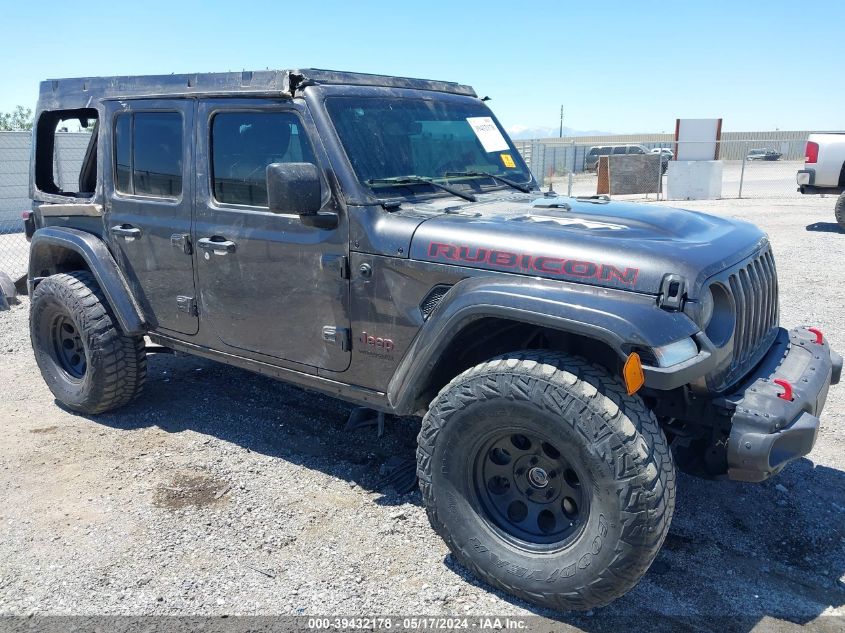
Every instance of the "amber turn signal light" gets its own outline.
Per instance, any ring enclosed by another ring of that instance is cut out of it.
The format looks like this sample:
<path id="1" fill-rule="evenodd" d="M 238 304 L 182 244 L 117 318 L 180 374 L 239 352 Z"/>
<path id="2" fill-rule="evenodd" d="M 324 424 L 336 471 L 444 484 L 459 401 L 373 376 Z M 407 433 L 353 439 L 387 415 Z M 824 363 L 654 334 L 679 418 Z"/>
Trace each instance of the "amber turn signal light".
<path id="1" fill-rule="evenodd" d="M 628 357 L 623 366 L 623 377 L 628 395 L 633 395 L 644 385 L 644 374 L 642 368 L 640 357 L 636 352 L 632 352 Z"/>

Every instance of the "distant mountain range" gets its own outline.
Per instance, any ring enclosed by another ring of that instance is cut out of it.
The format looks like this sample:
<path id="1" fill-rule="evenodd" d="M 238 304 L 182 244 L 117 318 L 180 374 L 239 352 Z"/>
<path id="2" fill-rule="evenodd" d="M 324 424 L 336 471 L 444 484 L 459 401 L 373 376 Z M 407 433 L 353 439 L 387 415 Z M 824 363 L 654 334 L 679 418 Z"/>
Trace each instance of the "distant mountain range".
<path id="1" fill-rule="evenodd" d="M 531 139 L 559 137 L 560 127 L 535 127 L 531 128 L 520 125 L 515 125 L 506 129 L 512 139 Z M 591 130 L 586 131 L 563 127 L 563 137 L 597 136 L 602 135 L 611 135 L 614 133 L 605 131 Z"/>

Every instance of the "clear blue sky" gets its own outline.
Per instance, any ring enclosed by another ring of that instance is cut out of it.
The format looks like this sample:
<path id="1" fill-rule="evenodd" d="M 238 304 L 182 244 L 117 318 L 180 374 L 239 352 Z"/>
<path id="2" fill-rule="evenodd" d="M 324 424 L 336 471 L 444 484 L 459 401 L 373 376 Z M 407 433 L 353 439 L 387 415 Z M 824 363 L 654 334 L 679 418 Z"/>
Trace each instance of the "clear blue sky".
<path id="1" fill-rule="evenodd" d="M 213 71 L 307 66 L 452 80 L 473 85 L 479 94 L 493 97 L 490 104 L 506 127 L 557 127 L 561 103 L 567 127 L 618 132 L 673 131 L 675 117 L 724 117 L 726 130 L 809 129 L 845 129 L 845 82 L 843 78 L 845 1 L 821 0 L 811 3 L 768 1 L 649 2 L 612 0 L 569 2 L 471 2 L 430 0 L 261 2 L 257 1 L 197 2 L 191 1 L 85 2 L 78 4 L 48 0 L 26 0 L 5 5 L 0 30 L 0 111 L 21 104 L 34 107 L 39 79 L 73 76 Z"/>

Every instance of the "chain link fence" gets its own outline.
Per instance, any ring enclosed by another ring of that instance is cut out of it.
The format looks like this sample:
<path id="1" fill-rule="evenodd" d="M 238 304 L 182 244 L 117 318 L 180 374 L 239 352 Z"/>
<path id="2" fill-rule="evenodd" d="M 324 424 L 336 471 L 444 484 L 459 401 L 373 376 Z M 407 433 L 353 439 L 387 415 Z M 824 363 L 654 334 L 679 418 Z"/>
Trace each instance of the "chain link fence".
<path id="1" fill-rule="evenodd" d="M 25 238 L 22 213 L 31 207 L 28 188 L 30 159 L 31 131 L 0 132 L 0 270 L 15 278 L 26 273 L 29 245 Z M 80 169 L 90 137 L 89 133 L 58 132 L 56 136 L 53 168 L 55 181 L 62 189 L 76 190 Z"/>
<path id="2" fill-rule="evenodd" d="M 18 277 L 25 272 L 28 252 L 28 244 L 24 237 L 21 213 L 30 207 L 28 188 L 29 156 L 31 137 L 30 132 L 2 132 L 0 136 L 0 270 L 14 277 Z"/>
<path id="3" fill-rule="evenodd" d="M 627 191 L 637 184 L 633 180 L 646 180 L 652 185 L 648 190 L 622 196 L 631 199 L 671 199 L 671 188 L 667 186 L 668 174 L 679 145 L 670 141 L 582 142 L 575 140 L 544 139 L 514 142 L 537 180 L 544 189 L 551 188 L 561 194 L 581 196 L 615 192 L 603 182 L 601 163 L 604 159 L 611 165 L 615 162 L 624 163 L 616 157 L 655 154 L 662 157 L 659 164 L 655 161 L 643 161 L 643 175 L 622 175 L 617 190 Z M 718 144 L 718 155 L 722 165 L 720 198 L 799 198 L 794 174 L 802 168 L 806 139 L 786 138 L 753 138 L 723 141 Z M 660 178 L 649 173 L 660 168 Z"/>

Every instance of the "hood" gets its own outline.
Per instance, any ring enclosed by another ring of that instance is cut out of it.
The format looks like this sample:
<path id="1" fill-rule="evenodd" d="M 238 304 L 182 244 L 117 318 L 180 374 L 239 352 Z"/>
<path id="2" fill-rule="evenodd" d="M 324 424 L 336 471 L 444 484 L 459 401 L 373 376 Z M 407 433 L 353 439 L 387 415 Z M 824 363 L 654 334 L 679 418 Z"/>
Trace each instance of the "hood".
<path id="1" fill-rule="evenodd" d="M 689 298 L 695 300 L 704 280 L 753 254 L 766 243 L 766 236 L 759 228 L 747 222 L 663 206 L 610 201 L 605 199 L 537 198 L 527 196 L 521 199 L 487 200 L 452 207 L 445 213 L 423 221 L 414 233 L 409 256 L 413 259 L 625 289 L 657 295 L 664 275 L 674 273 L 686 278 Z"/>

